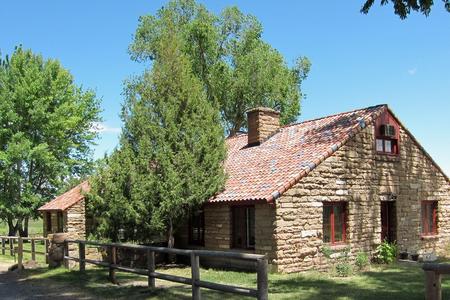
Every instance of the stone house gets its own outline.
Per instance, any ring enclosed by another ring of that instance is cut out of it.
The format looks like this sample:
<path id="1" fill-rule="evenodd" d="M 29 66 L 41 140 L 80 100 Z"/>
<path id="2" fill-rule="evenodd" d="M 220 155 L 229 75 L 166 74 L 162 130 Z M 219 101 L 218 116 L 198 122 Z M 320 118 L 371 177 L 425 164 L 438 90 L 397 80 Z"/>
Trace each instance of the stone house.
<path id="1" fill-rule="evenodd" d="M 383 240 L 396 241 L 400 251 L 422 255 L 430 253 L 441 255 L 450 248 L 450 188 L 449 179 L 418 142 L 386 105 L 380 105 L 280 127 L 278 112 L 264 108 L 257 108 L 248 112 L 248 134 L 239 134 L 226 140 L 228 151 L 225 167 L 228 177 L 223 191 L 211 199 L 180 228 L 176 240 L 178 247 L 230 250 L 267 254 L 274 269 L 280 272 L 297 272 L 310 269 L 326 269 L 329 263 L 322 253 L 322 248 L 327 247 L 338 253 L 348 246 L 352 257 L 361 251 L 371 253 Z"/>
<path id="2" fill-rule="evenodd" d="M 43 220 L 43 229 L 44 237 L 47 237 L 49 234 L 66 232 L 70 239 L 86 239 L 86 222 L 85 199 L 85 193 L 89 192 L 90 187 L 88 182 L 85 181 L 47 203 L 37 210 L 42 213 Z"/>

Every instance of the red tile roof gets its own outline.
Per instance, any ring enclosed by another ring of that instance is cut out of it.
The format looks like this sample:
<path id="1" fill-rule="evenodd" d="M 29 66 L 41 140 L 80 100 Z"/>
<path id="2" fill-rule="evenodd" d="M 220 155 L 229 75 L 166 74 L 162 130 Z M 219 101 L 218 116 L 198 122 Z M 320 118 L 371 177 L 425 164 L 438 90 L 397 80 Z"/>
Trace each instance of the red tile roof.
<path id="1" fill-rule="evenodd" d="M 89 192 L 90 188 L 88 181 L 85 181 L 70 190 L 52 200 L 41 207 L 37 210 L 41 211 L 58 210 L 63 211 L 67 209 L 81 200 L 84 199 L 84 193 Z"/>
<path id="2" fill-rule="evenodd" d="M 225 169 L 228 176 L 224 190 L 208 202 L 221 202 L 259 200 L 270 202 L 274 200 L 305 176 L 319 164 L 334 153 L 350 138 L 378 117 L 381 113 L 387 109 L 387 105 L 380 105 L 348 112 L 342 113 L 283 127 L 274 135 L 259 146 L 247 147 L 247 134 L 242 134 L 227 139 L 228 156 L 225 162 Z"/>

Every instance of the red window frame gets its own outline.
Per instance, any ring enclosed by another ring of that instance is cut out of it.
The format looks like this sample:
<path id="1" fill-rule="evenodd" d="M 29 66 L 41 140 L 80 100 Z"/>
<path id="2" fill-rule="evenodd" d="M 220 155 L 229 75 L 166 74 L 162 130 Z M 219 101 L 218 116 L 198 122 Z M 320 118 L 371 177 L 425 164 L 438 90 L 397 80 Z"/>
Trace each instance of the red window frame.
<path id="1" fill-rule="evenodd" d="M 436 201 L 432 201 L 426 200 L 421 202 L 421 235 L 424 236 L 429 236 L 436 235 L 437 233 L 437 212 L 438 202 Z M 431 231 L 429 230 L 430 226 L 429 221 L 429 217 L 428 219 L 430 212 L 432 218 Z"/>
<path id="2" fill-rule="evenodd" d="M 378 154 L 383 154 L 399 156 L 399 144 L 398 139 L 391 138 L 387 138 L 382 136 L 377 136 L 375 140 L 375 149 Z M 383 150 L 381 151 L 380 152 L 377 148 L 377 144 L 378 140 L 381 140 L 383 144 Z M 391 147 L 390 151 L 386 151 L 386 141 L 390 141 L 391 143 Z"/>
<path id="3" fill-rule="evenodd" d="M 329 219 L 330 221 L 330 241 L 326 243 L 329 243 L 333 245 L 336 244 L 341 244 L 346 242 L 347 216 L 347 202 L 324 202 L 323 205 L 324 207 L 328 206 L 331 207 Z M 336 241 L 335 232 L 336 232 L 335 223 L 335 218 L 334 207 L 336 206 L 340 206 L 341 208 L 341 212 L 342 234 L 342 240 Z M 323 216 L 324 218 L 325 211 L 324 209 L 323 212 Z"/>

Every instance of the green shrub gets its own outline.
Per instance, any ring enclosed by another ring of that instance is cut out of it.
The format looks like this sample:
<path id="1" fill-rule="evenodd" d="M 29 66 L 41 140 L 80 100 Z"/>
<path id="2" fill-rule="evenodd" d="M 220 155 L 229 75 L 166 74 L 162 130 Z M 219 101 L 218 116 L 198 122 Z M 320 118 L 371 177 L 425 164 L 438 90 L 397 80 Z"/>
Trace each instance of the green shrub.
<path id="1" fill-rule="evenodd" d="M 336 273 L 338 277 L 347 277 L 351 275 L 352 273 L 352 266 L 347 262 L 344 261 L 337 263 L 335 267 Z"/>
<path id="2" fill-rule="evenodd" d="M 330 259 L 332 254 L 333 254 L 333 250 L 329 247 L 325 246 L 322 248 L 322 252 L 324 256 L 328 259 Z"/>
<path id="3" fill-rule="evenodd" d="M 359 252 L 356 257 L 356 259 L 355 263 L 359 270 L 363 270 L 365 268 L 369 265 L 369 257 L 367 253 L 363 252 Z"/>
<path id="4" fill-rule="evenodd" d="M 390 243 L 386 241 L 384 241 L 377 247 L 376 252 L 374 257 L 376 262 L 385 264 L 389 264 L 393 262 L 396 259 L 397 255 L 397 246 L 395 242 L 394 243 Z"/>

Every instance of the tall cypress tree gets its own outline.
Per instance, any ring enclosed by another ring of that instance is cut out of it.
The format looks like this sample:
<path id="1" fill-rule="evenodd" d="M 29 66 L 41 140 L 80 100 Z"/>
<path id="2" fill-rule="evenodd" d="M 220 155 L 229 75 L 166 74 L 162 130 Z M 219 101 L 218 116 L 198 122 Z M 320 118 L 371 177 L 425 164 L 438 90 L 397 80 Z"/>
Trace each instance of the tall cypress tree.
<path id="1" fill-rule="evenodd" d="M 167 232 L 168 247 L 173 247 L 175 224 L 193 208 L 197 207 L 221 189 L 224 181 L 223 161 L 226 154 L 224 143 L 224 131 L 221 125 L 219 110 L 207 100 L 204 89 L 199 80 L 193 73 L 191 63 L 182 50 L 183 42 L 170 19 L 172 15 L 166 15 L 169 25 L 164 30 L 159 43 L 159 54 L 150 70 L 127 84 L 126 91 L 126 101 L 123 107 L 122 115 L 124 126 L 121 141 L 121 150 L 127 163 L 132 160 L 131 170 L 124 170 L 130 163 L 122 165 L 115 164 L 116 174 L 128 174 L 117 181 L 123 191 L 126 187 L 127 192 L 122 194 L 138 213 L 141 224 L 136 224 L 137 228 L 150 228 L 154 231 Z M 113 183 L 117 176 L 108 176 Z M 110 215 L 103 220 L 107 222 L 112 219 Z M 105 208 L 105 212 L 111 213 L 112 209 Z M 143 240 L 145 236 L 141 236 L 136 239 Z"/>

